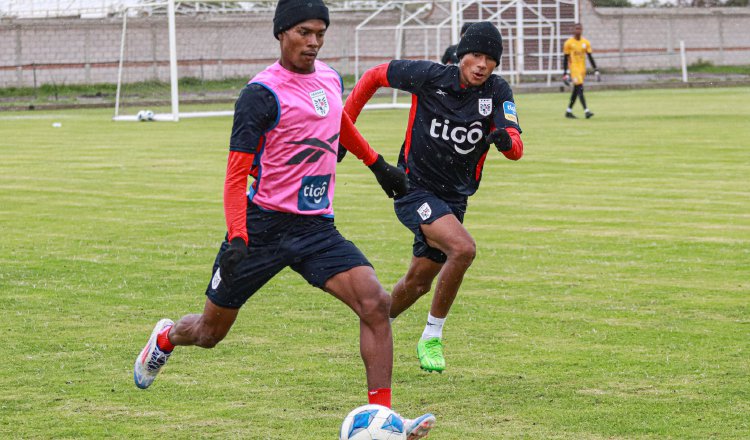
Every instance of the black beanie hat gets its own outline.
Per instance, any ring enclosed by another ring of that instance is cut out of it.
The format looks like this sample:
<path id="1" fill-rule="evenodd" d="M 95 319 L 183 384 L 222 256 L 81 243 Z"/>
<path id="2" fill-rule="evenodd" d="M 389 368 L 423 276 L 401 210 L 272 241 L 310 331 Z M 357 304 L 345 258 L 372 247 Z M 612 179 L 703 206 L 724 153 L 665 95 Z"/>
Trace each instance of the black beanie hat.
<path id="1" fill-rule="evenodd" d="M 474 24 L 475 23 L 469 22 L 465 22 L 462 26 L 461 30 L 460 31 L 460 35 L 464 35 L 470 26 Z"/>
<path id="2" fill-rule="evenodd" d="M 484 54 L 492 58 L 499 64 L 503 49 L 502 36 L 496 27 L 491 23 L 485 21 L 472 24 L 466 31 L 464 35 L 459 42 L 456 52 L 456 54 L 459 59 L 468 52 L 476 52 Z"/>
<path id="3" fill-rule="evenodd" d="M 312 19 L 319 19 L 325 22 L 327 28 L 330 23 L 328 9 L 325 5 L 322 0 L 279 0 L 275 12 L 273 20 L 273 30 L 274 36 L 278 39 L 279 34 L 291 28 L 301 22 Z"/>

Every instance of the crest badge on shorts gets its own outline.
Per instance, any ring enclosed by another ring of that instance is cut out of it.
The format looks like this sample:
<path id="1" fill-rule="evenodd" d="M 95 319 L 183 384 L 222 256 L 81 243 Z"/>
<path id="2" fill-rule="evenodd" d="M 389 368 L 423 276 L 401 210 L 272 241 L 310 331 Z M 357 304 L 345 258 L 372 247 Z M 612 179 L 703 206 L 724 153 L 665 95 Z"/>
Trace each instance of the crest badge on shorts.
<path id="1" fill-rule="evenodd" d="M 492 100 L 490 99 L 479 99 L 478 102 L 478 110 L 481 116 L 487 116 L 491 114 L 492 110 Z"/>
<path id="2" fill-rule="evenodd" d="M 211 289 L 216 290 L 217 289 L 222 280 L 220 272 L 220 269 L 217 269 L 212 278 L 211 285 Z"/>
<path id="3" fill-rule="evenodd" d="M 329 105 L 326 94 L 324 89 L 320 89 L 309 93 L 312 101 L 313 106 L 317 114 L 322 117 L 327 115 L 329 111 Z"/>
<path id="4" fill-rule="evenodd" d="M 432 214 L 431 208 L 428 203 L 423 203 L 417 210 L 417 212 L 423 221 L 429 219 Z"/>

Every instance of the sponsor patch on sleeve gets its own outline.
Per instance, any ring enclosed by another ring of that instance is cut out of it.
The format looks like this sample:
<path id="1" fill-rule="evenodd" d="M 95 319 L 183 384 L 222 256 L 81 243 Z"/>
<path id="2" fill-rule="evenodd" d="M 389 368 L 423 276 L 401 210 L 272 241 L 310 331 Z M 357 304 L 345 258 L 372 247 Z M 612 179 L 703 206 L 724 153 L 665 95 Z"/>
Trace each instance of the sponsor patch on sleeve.
<path id="1" fill-rule="evenodd" d="M 517 124 L 518 122 L 515 103 L 510 101 L 505 101 L 503 104 L 503 110 L 506 120 L 510 121 Z"/>

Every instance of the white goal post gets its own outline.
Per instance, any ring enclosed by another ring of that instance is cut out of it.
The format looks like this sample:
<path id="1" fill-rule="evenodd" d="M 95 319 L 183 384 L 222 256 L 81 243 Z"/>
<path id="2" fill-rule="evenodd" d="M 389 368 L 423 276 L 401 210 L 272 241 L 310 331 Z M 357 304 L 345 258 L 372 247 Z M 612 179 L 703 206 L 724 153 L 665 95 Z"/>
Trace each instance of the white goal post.
<path id="1" fill-rule="evenodd" d="M 176 25 L 176 0 L 159 0 L 151 2 L 144 2 L 136 5 L 126 6 L 122 12 L 123 22 L 118 69 L 117 84 L 113 121 L 139 121 L 138 115 L 121 115 L 124 64 L 126 55 L 127 33 L 127 26 L 128 16 L 139 10 L 151 10 L 166 7 L 167 23 L 168 28 L 170 107 L 170 113 L 155 113 L 150 120 L 159 121 L 170 121 L 177 122 L 182 118 L 192 118 L 218 116 L 233 116 L 233 110 L 219 111 L 187 112 L 180 112 L 178 63 L 177 56 Z M 179 0 L 180 4 L 186 3 L 205 4 L 215 3 L 223 7 L 228 3 L 241 3 L 225 0 Z"/>
<path id="2" fill-rule="evenodd" d="M 122 34 L 120 44 L 120 54 L 117 72 L 117 87 L 113 120 L 118 121 L 139 121 L 138 115 L 124 113 L 127 84 L 131 82 L 126 79 L 129 61 L 134 48 L 128 47 L 134 40 L 133 35 L 129 35 L 128 18 L 135 16 L 153 16 L 167 17 L 168 33 L 159 28 L 163 41 L 168 39 L 169 63 L 169 77 L 170 97 L 169 112 L 155 113 L 150 120 L 161 121 L 178 121 L 185 118 L 232 115 L 234 111 L 185 112 L 180 110 L 179 75 L 178 69 L 184 65 L 182 59 L 178 59 L 177 44 L 176 15 L 189 14 L 222 14 L 231 12 L 250 13 L 259 17 L 271 18 L 278 2 L 267 0 L 141 0 L 138 4 L 123 7 L 119 12 L 122 14 Z M 351 11 L 372 11 L 385 1 L 382 0 L 326 0 L 327 6 L 332 12 Z M 142 65 L 147 63 L 155 65 L 161 63 L 154 58 L 143 61 L 143 57 L 137 56 L 138 60 L 134 64 Z M 265 62 L 268 56 L 267 52 L 258 56 L 258 62 Z M 222 56 L 219 55 L 216 60 L 222 69 Z M 213 40 L 217 45 L 221 51 L 222 42 Z M 189 59 L 186 64 L 192 64 L 199 60 Z M 252 64 L 252 60 L 246 59 L 242 61 Z M 210 45 L 212 41 L 205 41 L 204 45 Z M 236 64 L 234 58 L 229 64 Z M 145 79 L 141 74 L 140 81 Z"/>

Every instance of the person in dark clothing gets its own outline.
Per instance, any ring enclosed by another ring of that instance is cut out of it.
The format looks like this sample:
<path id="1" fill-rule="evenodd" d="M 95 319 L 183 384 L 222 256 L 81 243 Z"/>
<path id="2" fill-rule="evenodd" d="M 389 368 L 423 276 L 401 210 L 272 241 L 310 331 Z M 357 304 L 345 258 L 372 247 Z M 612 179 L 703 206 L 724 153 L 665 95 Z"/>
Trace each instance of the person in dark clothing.
<path id="1" fill-rule="evenodd" d="M 458 64 L 459 60 L 456 54 L 456 51 L 458 47 L 458 44 L 456 44 L 448 47 L 441 58 L 441 63 L 447 65 L 451 64 L 456 65 Z M 462 38 L 468 28 L 472 23 L 467 21 L 462 27 L 460 33 L 460 38 Z"/>
<path id="2" fill-rule="evenodd" d="M 476 244 L 462 223 L 469 198 L 479 187 L 484 163 L 492 143 L 509 160 L 519 160 L 524 153 L 512 90 L 506 81 L 493 73 L 502 55 L 502 36 L 491 22 L 478 22 L 469 27 L 457 47 L 458 64 L 446 66 L 428 61 L 395 60 L 368 70 L 358 82 L 345 104 L 345 111 L 355 122 L 365 104 L 379 87 L 392 87 L 412 94 L 412 106 L 407 124 L 406 138 L 400 152 L 399 166 L 406 171 L 409 182 L 408 194 L 393 199 L 397 217 L 414 235 L 412 261 L 406 273 L 393 287 L 390 316 L 393 320 L 430 290 L 434 279 L 438 279 L 426 326 L 416 349 L 422 370 L 442 372 L 445 368 L 442 337 L 443 325 L 466 272 L 475 257 Z"/>

